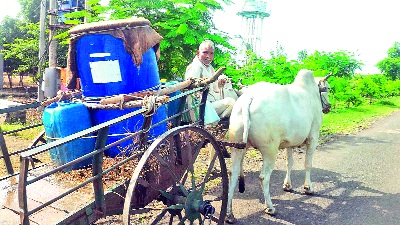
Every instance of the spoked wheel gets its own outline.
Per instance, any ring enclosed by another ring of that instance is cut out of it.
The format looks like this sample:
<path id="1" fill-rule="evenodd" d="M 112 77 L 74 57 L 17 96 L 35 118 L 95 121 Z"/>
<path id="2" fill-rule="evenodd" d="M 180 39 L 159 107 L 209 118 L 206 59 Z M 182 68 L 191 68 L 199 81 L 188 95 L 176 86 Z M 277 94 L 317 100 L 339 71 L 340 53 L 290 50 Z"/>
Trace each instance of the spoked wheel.
<path id="1" fill-rule="evenodd" d="M 142 156 L 131 178 L 124 203 L 123 216 L 123 224 L 133 224 L 134 215 L 146 213 L 147 224 L 223 224 L 226 215 L 228 188 L 228 179 L 225 162 L 220 145 L 208 132 L 201 128 L 190 126 L 182 126 L 171 129 L 155 140 Z M 210 160 L 209 151 L 215 150 L 215 156 Z"/>

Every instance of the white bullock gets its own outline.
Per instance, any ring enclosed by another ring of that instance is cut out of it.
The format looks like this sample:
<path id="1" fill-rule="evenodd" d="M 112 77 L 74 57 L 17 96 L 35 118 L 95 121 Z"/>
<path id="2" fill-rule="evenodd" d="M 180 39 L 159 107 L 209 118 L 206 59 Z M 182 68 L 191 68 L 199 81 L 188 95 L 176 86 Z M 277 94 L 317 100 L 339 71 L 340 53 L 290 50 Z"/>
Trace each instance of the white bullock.
<path id="1" fill-rule="evenodd" d="M 246 149 L 242 149 L 233 148 L 231 153 L 232 163 L 228 199 L 228 205 L 226 221 L 233 224 L 236 220 L 232 212 L 232 201 L 234 190 L 236 186 L 239 174 L 240 174 L 239 185 L 239 192 L 244 192 L 244 178 L 242 166 L 245 153 L 248 147 L 252 146 L 261 152 L 263 159 L 263 165 L 260 175 L 260 179 L 264 195 L 267 213 L 272 215 L 276 212 L 271 200 L 269 188 L 270 178 L 278 153 L 278 149 L 286 148 L 287 164 L 287 171 L 283 186 L 284 190 L 290 191 L 292 187 L 290 175 L 293 165 L 292 148 L 306 143 L 305 178 L 304 188 L 306 193 L 312 194 L 314 190 L 310 178 L 310 170 L 312 166 L 312 158 L 318 142 L 320 129 L 323 118 L 323 113 L 329 112 L 330 106 L 328 97 L 329 85 L 326 81 L 327 77 L 319 79 L 315 79 L 312 72 L 308 70 L 300 70 L 293 83 L 286 85 L 282 85 L 264 82 L 260 82 L 250 86 L 246 90 L 238 99 L 234 106 L 230 119 L 229 133 L 229 141 L 233 143 L 246 143 Z"/>

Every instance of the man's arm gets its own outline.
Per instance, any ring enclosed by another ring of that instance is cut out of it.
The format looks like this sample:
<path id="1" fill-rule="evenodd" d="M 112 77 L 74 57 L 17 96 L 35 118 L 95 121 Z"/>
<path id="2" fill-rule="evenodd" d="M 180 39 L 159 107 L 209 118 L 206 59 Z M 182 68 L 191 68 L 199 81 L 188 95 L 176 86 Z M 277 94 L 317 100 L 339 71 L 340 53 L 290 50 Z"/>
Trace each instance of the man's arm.
<path id="1" fill-rule="evenodd" d="M 186 69 L 185 75 L 185 79 L 192 78 L 190 77 L 197 78 L 201 78 L 201 67 L 196 65 L 193 63 L 191 63 Z"/>

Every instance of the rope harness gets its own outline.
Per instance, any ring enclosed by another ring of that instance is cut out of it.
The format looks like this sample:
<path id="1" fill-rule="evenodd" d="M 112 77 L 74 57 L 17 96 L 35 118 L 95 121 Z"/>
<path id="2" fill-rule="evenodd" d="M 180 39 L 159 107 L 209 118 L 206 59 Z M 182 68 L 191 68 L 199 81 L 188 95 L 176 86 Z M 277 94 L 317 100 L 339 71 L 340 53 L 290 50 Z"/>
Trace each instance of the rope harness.
<path id="1" fill-rule="evenodd" d="M 325 113 L 329 112 L 331 107 L 331 106 L 328 101 L 322 94 L 322 93 L 326 93 L 329 92 L 329 88 L 325 87 L 327 86 L 322 86 L 322 82 L 320 81 L 318 84 L 319 91 L 321 103 L 323 109 L 321 110 Z"/>

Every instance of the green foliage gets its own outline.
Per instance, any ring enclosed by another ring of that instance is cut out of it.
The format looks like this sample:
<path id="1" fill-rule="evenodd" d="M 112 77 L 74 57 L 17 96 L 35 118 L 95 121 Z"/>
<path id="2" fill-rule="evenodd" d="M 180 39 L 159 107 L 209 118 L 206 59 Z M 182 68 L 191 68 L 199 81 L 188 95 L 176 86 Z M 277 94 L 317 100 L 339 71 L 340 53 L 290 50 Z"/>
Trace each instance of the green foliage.
<path id="1" fill-rule="evenodd" d="M 1 23 L 0 30 L 0 44 L 3 44 L 4 49 L 2 52 L 2 54 L 6 55 L 8 51 L 12 51 L 13 50 L 8 47 L 4 44 L 10 43 L 17 38 L 24 38 L 25 34 L 20 27 L 21 27 L 23 23 L 17 19 L 13 19 L 13 18 L 6 16 Z M 4 72 L 9 73 L 13 73 L 13 71 L 17 70 L 19 64 L 21 64 L 21 60 L 17 58 L 11 58 L 13 57 L 9 58 L 5 58 L 4 65 Z"/>
<path id="2" fill-rule="evenodd" d="M 394 106 L 396 106 L 395 103 L 394 103 L 391 101 L 387 99 L 382 99 L 384 100 L 380 100 L 376 102 L 377 105 L 390 106 L 396 107 Z"/>
<path id="3" fill-rule="evenodd" d="M 372 104 L 368 104 L 360 105 L 359 107 L 341 108 L 336 109 L 327 114 L 324 115 L 324 119 L 322 124 L 321 133 L 322 136 L 329 134 L 346 133 L 351 133 L 360 129 L 364 128 L 368 126 L 378 117 L 389 115 L 391 113 L 400 109 L 400 97 L 390 97 L 392 98 L 383 99 Z"/>
<path id="4" fill-rule="evenodd" d="M 246 64 L 239 68 L 230 68 L 225 73 L 232 78 L 235 83 L 241 80 L 243 85 L 249 85 L 261 81 L 283 84 L 292 83 L 299 70 L 303 68 L 313 70 L 316 77 L 325 76 L 332 72 L 333 76 L 328 80 L 331 86 L 330 99 L 333 108 L 349 107 L 359 107 L 365 102 L 369 102 L 370 104 L 383 98 L 400 95 L 399 81 L 388 80 L 385 76 L 381 75 L 354 75 L 354 71 L 360 67 L 362 63 L 356 60 L 353 54 L 342 51 L 331 53 L 319 52 L 317 51 L 310 55 L 304 50 L 299 53 L 299 57 L 303 61 L 288 60 L 282 46 L 278 46 L 276 52 L 271 52 L 271 58 L 266 60 L 249 51 L 247 53 L 247 60 Z"/>
<path id="5" fill-rule="evenodd" d="M 147 18 L 152 23 L 152 27 L 164 38 L 160 43 L 161 51 L 161 56 L 158 64 L 161 77 L 169 79 L 182 78 L 187 65 L 191 62 L 200 43 L 205 39 L 209 39 L 216 43 L 216 49 L 214 65 L 217 68 L 224 65 L 229 62 L 229 55 L 227 54 L 232 48 L 228 41 L 228 37 L 219 33 L 216 29 L 213 20 L 212 13 L 216 10 L 222 9 L 218 1 L 210 0 L 198 1 L 176 0 L 172 1 L 168 0 L 141 0 L 137 1 L 115 0 L 110 0 L 110 19 L 117 19 L 128 18 L 132 16 Z"/>
<path id="6" fill-rule="evenodd" d="M 19 13 L 23 16 L 23 20 L 31 23 L 35 23 L 39 22 L 40 18 L 40 5 L 42 1 L 43 0 L 17 0 L 19 3 L 21 7 L 21 12 Z M 43 1 L 44 4 L 46 4 L 46 1 Z"/>
<path id="7" fill-rule="evenodd" d="M 39 28 L 38 24 L 29 23 L 20 27 L 20 30 L 25 33 L 24 38 L 16 38 L 10 43 L 4 45 L 4 58 L 6 61 L 6 71 L 13 73 L 22 73 L 31 74 L 37 72 L 38 60 L 38 40 Z"/>
<path id="8" fill-rule="evenodd" d="M 330 73 L 335 77 L 345 77 L 349 78 L 353 77 L 356 69 L 360 69 L 362 62 L 355 59 L 354 54 L 344 51 L 329 53 L 316 51 L 312 54 L 308 54 L 307 50 L 303 50 L 298 53 L 298 61 L 288 59 L 283 47 L 278 42 L 275 51 L 270 52 L 271 58 L 269 59 L 264 59 L 257 56 L 250 51 L 247 54 L 247 61 L 245 65 L 239 68 L 234 72 L 231 70 L 225 72 L 236 81 L 243 78 L 243 84 L 252 84 L 259 81 L 265 81 L 274 83 L 285 84 L 292 83 L 299 70 L 304 68 L 314 71 L 314 75 L 317 77 L 325 76 Z M 360 105 L 360 98 L 355 95 L 358 93 L 354 92 L 350 94 L 339 93 L 340 99 L 345 97 L 348 104 L 356 105 Z"/>
<path id="9" fill-rule="evenodd" d="M 355 84 L 355 83 L 348 79 L 341 77 L 335 77 L 329 79 L 329 83 L 331 87 L 330 96 L 331 103 L 333 107 L 340 107 L 340 104 L 345 104 L 346 107 L 355 106 L 360 106 L 363 101 L 361 97 L 360 92 L 358 89 L 354 88 Z"/>
<path id="10" fill-rule="evenodd" d="M 299 64 L 293 60 L 289 62 L 285 54 L 278 54 L 270 59 L 266 60 L 258 56 L 253 52 L 249 50 L 246 54 L 247 54 L 247 63 L 241 67 L 236 69 L 231 68 L 225 72 L 234 82 L 238 82 L 238 80 L 242 80 L 242 84 L 246 85 L 250 85 L 260 81 L 273 82 L 271 83 L 287 84 L 293 82 L 295 76 L 300 68 Z M 273 52 L 271 55 L 275 55 Z"/>
<path id="11" fill-rule="evenodd" d="M 301 62 L 307 58 L 308 54 L 309 54 L 307 50 L 303 49 L 305 50 L 302 50 L 298 52 L 298 56 L 297 60 Z"/>
<path id="12" fill-rule="evenodd" d="M 255 56 L 254 53 L 248 53 L 247 58 L 247 64 L 240 68 L 240 72 L 236 72 L 234 76 L 238 74 L 242 74 L 244 84 L 251 84 L 261 80 L 275 83 L 286 84 L 291 83 L 299 70 L 303 68 L 309 69 L 313 71 L 315 76 L 325 76 L 330 73 L 337 77 L 353 77 L 355 69 L 359 69 L 362 63 L 356 60 L 353 54 L 348 52 L 342 51 L 332 53 L 328 53 L 316 51 L 309 56 L 307 51 L 303 50 L 299 52 L 299 61 L 289 60 L 286 55 L 282 46 L 278 45 L 275 52 L 271 52 L 271 58 L 266 60 Z"/>
<path id="13" fill-rule="evenodd" d="M 390 97 L 399 96 L 400 94 L 400 81 L 398 80 L 395 81 L 389 80 L 384 76 L 379 74 L 377 75 L 358 75 L 352 78 L 353 79 L 335 77 L 328 79 L 331 87 L 331 101 L 334 107 L 340 107 L 342 103 L 347 107 L 355 106 L 356 107 L 367 101 L 371 104 L 382 99 Z"/>
<path id="14" fill-rule="evenodd" d="M 314 53 L 305 57 L 301 62 L 304 68 L 307 68 L 314 71 L 317 76 L 324 75 L 331 73 L 337 77 L 348 77 L 348 78 L 352 77 L 357 69 L 361 69 L 363 63 L 355 59 L 355 57 L 353 53 L 347 51 L 329 52 L 319 51 L 315 51 Z"/>
<path id="15" fill-rule="evenodd" d="M 23 23 L 17 19 L 12 18 L 8 16 L 7 16 L 1 21 L 0 32 L 0 43 L 8 43 L 10 42 L 17 37 L 19 37 L 23 38 L 25 34 L 20 28 L 20 27 Z"/>
<path id="16" fill-rule="evenodd" d="M 400 44 L 399 42 L 395 42 L 393 46 L 387 50 L 388 57 L 384 59 L 377 63 L 377 65 L 376 65 L 381 72 L 388 77 L 393 80 L 398 79 L 400 79 Z"/>

